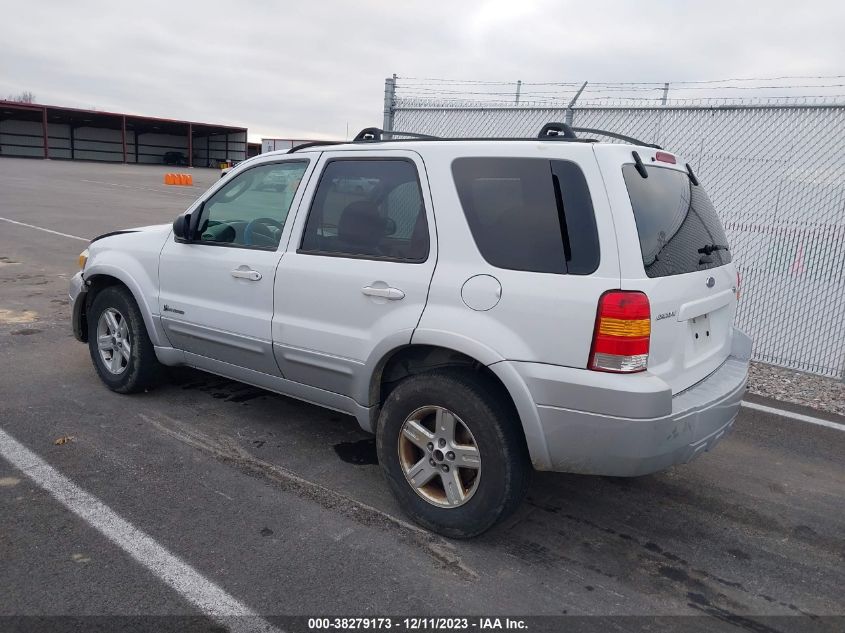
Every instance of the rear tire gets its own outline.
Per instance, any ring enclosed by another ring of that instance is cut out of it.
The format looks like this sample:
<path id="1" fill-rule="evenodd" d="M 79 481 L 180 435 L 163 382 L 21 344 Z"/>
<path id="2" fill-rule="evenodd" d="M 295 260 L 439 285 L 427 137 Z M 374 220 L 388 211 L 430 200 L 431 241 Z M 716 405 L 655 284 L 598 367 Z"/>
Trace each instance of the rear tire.
<path id="1" fill-rule="evenodd" d="M 483 533 L 515 510 L 524 497 L 530 477 L 531 467 L 518 419 L 512 404 L 495 384 L 469 371 L 446 369 L 427 372 L 407 378 L 390 393 L 382 409 L 377 430 L 377 448 L 379 461 L 390 488 L 405 512 L 417 523 L 437 533 L 454 538 L 469 538 Z"/>
<path id="2" fill-rule="evenodd" d="M 155 383 L 160 373 L 161 366 L 157 359 L 139 308 L 131 293 L 124 286 L 109 286 L 95 295 L 88 312 L 88 342 L 90 354 L 96 370 L 103 383 L 113 391 L 126 394 L 144 391 Z"/>

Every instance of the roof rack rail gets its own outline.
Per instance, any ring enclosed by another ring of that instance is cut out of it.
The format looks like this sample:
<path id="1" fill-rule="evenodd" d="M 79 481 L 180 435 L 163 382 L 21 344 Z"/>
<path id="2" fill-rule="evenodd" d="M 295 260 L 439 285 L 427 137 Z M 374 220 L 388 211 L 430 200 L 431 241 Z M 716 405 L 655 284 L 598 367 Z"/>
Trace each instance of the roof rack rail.
<path id="1" fill-rule="evenodd" d="M 371 141 L 383 141 L 385 135 L 394 136 L 405 136 L 418 139 L 436 139 L 440 137 L 426 134 L 411 132 L 407 132 L 396 130 L 390 130 L 386 131 L 379 128 L 371 127 L 362 129 L 354 138 L 352 142 Z"/>
<path id="2" fill-rule="evenodd" d="M 300 144 L 295 146 L 288 150 L 287 154 L 296 152 L 299 150 L 317 146 L 323 146 L 344 144 L 345 141 L 327 141 L 312 141 Z"/>
<path id="3" fill-rule="evenodd" d="M 553 139 L 576 139 L 577 137 L 571 126 L 566 123 L 554 122 L 549 122 L 543 126 L 537 136 L 537 138 L 546 140 Z"/>
<path id="4" fill-rule="evenodd" d="M 362 129 L 354 138 L 352 142 L 365 141 L 377 141 L 382 140 L 383 130 L 375 127 L 370 127 Z"/>
<path id="5" fill-rule="evenodd" d="M 647 143 L 632 137 L 600 129 L 590 128 L 574 127 L 572 130 L 585 133 L 602 135 L 624 141 L 632 144 L 639 145 L 656 149 L 662 149 L 662 147 L 656 144 Z"/>
<path id="6" fill-rule="evenodd" d="M 597 142 L 597 139 L 578 137 L 575 132 L 601 135 L 620 140 L 633 144 L 658 149 L 663 149 L 658 145 L 644 142 L 632 137 L 609 131 L 592 128 L 573 127 L 566 123 L 558 122 L 549 122 L 542 127 L 536 138 L 543 140 L 567 141 L 589 143 Z M 426 140 L 447 140 L 451 141 L 464 140 L 480 141 L 489 140 L 510 141 L 531 140 L 527 138 L 468 137 L 464 138 L 447 137 L 443 138 L 427 134 L 394 130 L 385 130 L 375 127 L 369 127 L 361 130 L 353 139 L 351 143 L 402 141 L 395 136 Z M 349 141 L 312 141 L 292 147 L 287 153 L 293 153 L 299 150 L 317 146 L 328 146 L 349 143 Z"/>

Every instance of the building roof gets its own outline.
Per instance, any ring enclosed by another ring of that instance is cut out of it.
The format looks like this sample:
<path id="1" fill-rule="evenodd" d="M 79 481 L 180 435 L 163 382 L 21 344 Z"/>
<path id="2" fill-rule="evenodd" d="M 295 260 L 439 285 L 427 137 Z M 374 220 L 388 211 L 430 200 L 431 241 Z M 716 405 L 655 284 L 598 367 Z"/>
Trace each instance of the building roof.
<path id="1" fill-rule="evenodd" d="M 87 109 L 36 103 L 26 103 L 4 100 L 0 100 L 0 118 L 5 118 L 12 113 L 16 119 L 33 120 L 41 120 L 46 109 L 48 122 L 55 123 L 69 123 L 79 126 L 88 123 L 95 127 L 108 127 L 120 129 L 125 117 L 127 129 L 147 132 L 151 131 L 172 132 L 182 132 L 186 125 L 201 129 L 205 133 L 212 134 L 217 133 L 246 132 L 247 128 L 238 126 L 147 116 L 136 114 Z"/>

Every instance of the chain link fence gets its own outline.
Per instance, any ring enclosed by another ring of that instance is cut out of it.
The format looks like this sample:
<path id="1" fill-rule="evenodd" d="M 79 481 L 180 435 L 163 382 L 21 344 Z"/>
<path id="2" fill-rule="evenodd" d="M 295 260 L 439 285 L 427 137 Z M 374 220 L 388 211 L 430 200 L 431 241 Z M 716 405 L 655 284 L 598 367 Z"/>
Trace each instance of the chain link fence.
<path id="1" fill-rule="evenodd" d="M 385 103 L 385 128 L 448 137 L 534 137 L 547 121 L 567 121 L 576 127 L 602 129 L 628 135 L 677 153 L 689 162 L 707 190 L 724 223 L 741 280 L 741 296 L 736 324 L 754 338 L 754 360 L 828 376 L 845 377 L 845 105 L 810 103 L 789 99 L 774 103 L 698 100 L 679 104 L 664 98 L 658 105 L 589 103 L 576 107 L 538 103 L 475 102 L 458 98 L 402 98 L 401 83 L 388 79 Z"/>

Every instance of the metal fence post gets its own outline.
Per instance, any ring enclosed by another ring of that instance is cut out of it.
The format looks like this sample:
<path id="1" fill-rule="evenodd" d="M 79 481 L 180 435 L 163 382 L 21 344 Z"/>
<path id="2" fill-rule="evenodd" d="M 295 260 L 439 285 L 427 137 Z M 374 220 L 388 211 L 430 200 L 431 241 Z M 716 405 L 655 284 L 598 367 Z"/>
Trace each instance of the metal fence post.
<path id="1" fill-rule="evenodd" d="M 385 132 L 390 132 L 393 130 L 394 120 L 395 94 L 396 81 L 397 77 L 395 73 L 391 78 L 385 78 L 384 105 L 384 114 L 382 130 Z"/>
<path id="2" fill-rule="evenodd" d="M 588 82 L 585 81 L 568 104 L 565 115 L 565 123 L 571 126 L 573 122 L 574 116 L 574 107 L 578 99 L 586 87 Z"/>
<path id="3" fill-rule="evenodd" d="M 662 106 L 666 106 L 668 97 L 669 83 L 670 82 L 665 82 L 664 84 L 661 102 Z"/>
<path id="4" fill-rule="evenodd" d="M 520 96 L 522 81 L 518 79 L 516 86 L 515 101 L 515 105 L 519 105 Z"/>

